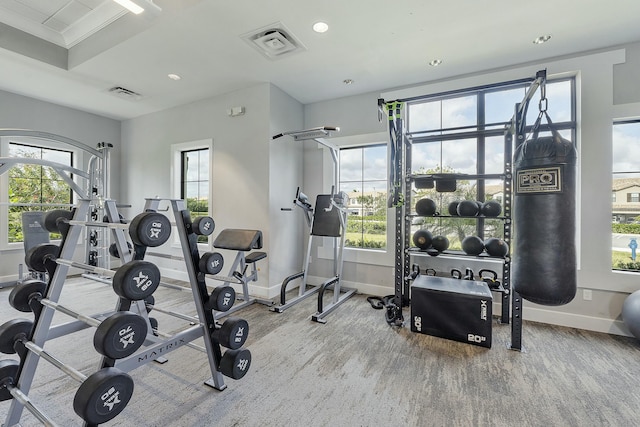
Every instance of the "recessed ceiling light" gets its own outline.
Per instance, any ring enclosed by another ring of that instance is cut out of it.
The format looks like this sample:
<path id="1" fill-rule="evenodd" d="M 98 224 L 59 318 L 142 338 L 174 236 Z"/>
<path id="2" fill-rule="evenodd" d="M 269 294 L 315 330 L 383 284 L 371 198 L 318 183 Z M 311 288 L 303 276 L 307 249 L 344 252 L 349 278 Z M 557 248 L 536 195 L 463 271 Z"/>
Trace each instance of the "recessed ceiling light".
<path id="1" fill-rule="evenodd" d="M 343 83 L 347 85 L 350 85 L 354 83 L 354 80 L 350 79 L 347 79 L 343 80 Z"/>
<path id="2" fill-rule="evenodd" d="M 329 27 L 327 23 L 323 22 L 318 22 L 314 24 L 313 25 L 313 30 L 318 33 L 323 33 L 327 31 Z"/>
<path id="3" fill-rule="evenodd" d="M 442 60 L 438 59 L 434 59 L 429 62 L 429 65 L 435 67 L 440 65 L 441 63 L 442 65 Z"/>
<path id="4" fill-rule="evenodd" d="M 168 74 L 168 77 L 173 80 L 176 81 L 180 80 L 181 78 L 182 77 L 176 74 L 170 73 L 172 74 Z"/>
<path id="5" fill-rule="evenodd" d="M 533 43 L 536 44 L 541 44 L 545 43 L 550 40 L 552 36 L 550 35 L 542 35 L 533 40 Z"/>

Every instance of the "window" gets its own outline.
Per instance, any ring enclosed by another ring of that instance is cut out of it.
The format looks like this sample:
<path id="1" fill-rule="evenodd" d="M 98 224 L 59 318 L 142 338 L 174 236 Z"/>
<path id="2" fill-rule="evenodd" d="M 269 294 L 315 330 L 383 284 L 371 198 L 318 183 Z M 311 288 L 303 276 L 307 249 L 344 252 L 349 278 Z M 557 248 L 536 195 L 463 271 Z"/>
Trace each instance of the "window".
<path id="1" fill-rule="evenodd" d="M 619 270 L 640 272 L 640 261 L 636 256 L 636 250 L 640 236 L 640 120 L 617 122 L 613 124 L 612 144 L 613 148 L 613 162 L 612 169 L 613 173 L 612 188 L 613 193 L 612 208 L 612 270 Z"/>
<path id="2" fill-rule="evenodd" d="M 203 140 L 172 145 L 174 160 L 174 193 L 176 197 L 184 200 L 192 220 L 199 216 L 210 215 L 211 208 L 210 204 L 211 184 L 210 180 L 212 159 L 212 140 Z M 208 236 L 198 236 L 198 243 L 208 243 Z"/>
<path id="3" fill-rule="evenodd" d="M 504 170 L 504 136 L 505 126 L 513 118 L 515 105 L 524 99 L 529 83 L 498 85 L 424 98 L 408 103 L 407 123 L 408 135 L 412 140 L 411 165 L 412 173 L 421 174 L 443 173 L 484 174 L 501 174 Z M 462 200 L 494 200 L 503 203 L 503 184 L 501 180 L 458 180 L 455 192 L 438 192 L 434 189 L 415 189 L 412 198 L 414 203 L 421 198 L 428 197 L 437 202 L 437 211 L 447 215 L 450 203 Z M 548 112 L 556 127 L 565 138 L 575 141 L 575 84 L 573 78 L 547 82 L 546 89 Z M 482 238 L 491 237 L 503 238 L 503 220 L 486 219 L 482 222 L 473 220 L 453 220 L 446 218 L 439 218 L 430 222 L 429 229 L 435 235 L 445 235 L 449 240 L 451 249 L 461 250 L 461 241 L 466 235 L 476 234 Z M 538 105 L 542 93 L 539 89 L 529 103 L 526 122 L 530 126 L 534 123 L 539 113 Z M 422 225 L 423 218 L 414 218 L 414 224 L 416 228 Z M 546 121 L 542 121 L 540 136 L 545 135 Z"/>
<path id="4" fill-rule="evenodd" d="M 350 199 L 349 207 L 350 213 L 348 220 L 344 246 L 354 248 L 379 249 L 386 249 L 387 237 L 387 144 L 377 144 L 367 146 L 340 148 L 340 179 L 339 188 L 348 194 Z"/>
<path id="5" fill-rule="evenodd" d="M 73 202 L 73 192 L 69 186 L 51 167 L 32 164 L 23 164 L 19 163 L 8 170 L 8 193 L 7 198 L 8 204 L 7 219 L 7 243 L 18 243 L 23 241 L 22 218 L 22 213 L 26 211 L 42 211 L 54 209 L 67 209 Z M 18 157 L 28 159 L 37 159 L 50 161 L 68 166 L 73 166 L 73 152 L 48 147 L 43 144 L 37 144 L 9 141 L 7 149 L 8 157 Z M 57 238 L 58 234 L 50 237 Z"/>

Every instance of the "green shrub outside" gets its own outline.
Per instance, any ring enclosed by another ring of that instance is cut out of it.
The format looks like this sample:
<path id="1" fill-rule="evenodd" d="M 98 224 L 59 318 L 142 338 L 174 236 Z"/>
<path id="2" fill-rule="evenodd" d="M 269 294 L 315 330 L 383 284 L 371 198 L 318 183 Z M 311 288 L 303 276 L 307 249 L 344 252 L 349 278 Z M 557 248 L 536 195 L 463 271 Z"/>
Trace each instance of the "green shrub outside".
<path id="1" fill-rule="evenodd" d="M 624 234 L 640 234 L 640 224 L 629 224 L 613 223 L 612 225 L 612 229 L 613 233 Z"/>

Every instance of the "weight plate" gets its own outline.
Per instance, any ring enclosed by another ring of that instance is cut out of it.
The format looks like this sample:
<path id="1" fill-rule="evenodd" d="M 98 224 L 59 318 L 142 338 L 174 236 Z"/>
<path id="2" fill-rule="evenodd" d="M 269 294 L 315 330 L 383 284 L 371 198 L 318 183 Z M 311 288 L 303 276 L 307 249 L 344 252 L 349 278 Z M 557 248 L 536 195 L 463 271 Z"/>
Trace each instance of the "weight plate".
<path id="1" fill-rule="evenodd" d="M 15 385 L 16 379 L 18 373 L 19 367 L 19 362 L 15 360 L 9 359 L 0 360 L 0 384 L 10 384 Z M 13 397 L 7 387 L 0 387 L 0 401 L 11 400 Z"/>
<path id="2" fill-rule="evenodd" d="M 28 340 L 34 323 L 25 319 L 13 319 L 0 326 L 0 353 L 8 354 L 12 354 L 16 353 L 15 346 L 16 341 L 23 339 L 24 340 Z"/>
<path id="3" fill-rule="evenodd" d="M 107 367 L 96 372 L 87 378 L 78 389 L 74 397 L 73 406 L 75 413 L 89 424 L 94 424 L 96 425 L 105 423 L 116 417 L 126 406 L 133 395 L 134 385 L 133 379 L 127 374 L 114 367 Z"/>
<path id="4" fill-rule="evenodd" d="M 218 338 L 220 345 L 233 350 L 238 349 L 244 345 L 248 337 L 249 325 L 247 321 L 241 318 L 235 317 L 229 317 L 222 325 L 219 329 L 213 332 L 213 335 Z"/>
<path id="5" fill-rule="evenodd" d="M 152 308 L 155 304 L 155 299 L 153 295 L 150 295 L 144 299 L 144 301 L 147 313 L 149 313 L 151 312 L 153 308 Z"/>
<path id="6" fill-rule="evenodd" d="M 94 335 L 94 347 L 98 353 L 112 359 L 120 359 L 125 358 L 133 354 L 143 345 L 147 335 L 147 323 L 143 317 L 132 312 L 124 311 L 120 311 L 113 314 L 103 321 L 98 327 Z"/>
<path id="7" fill-rule="evenodd" d="M 44 216 L 43 223 L 43 228 L 52 233 L 59 233 L 58 219 L 65 219 L 72 220 L 74 213 L 69 210 L 61 210 L 54 210 L 46 212 Z"/>
<path id="8" fill-rule="evenodd" d="M 25 253 L 25 263 L 30 270 L 41 272 L 46 272 L 47 270 L 45 264 L 46 258 L 57 258 L 59 254 L 60 248 L 54 244 L 43 243 L 32 247 Z"/>
<path id="9" fill-rule="evenodd" d="M 199 271 L 205 274 L 215 275 L 219 274 L 222 270 L 224 265 L 224 259 L 222 255 L 218 252 L 205 252 L 201 257 L 199 261 Z"/>
<path id="10" fill-rule="evenodd" d="M 171 233 L 171 223 L 167 217 L 157 212 L 143 212 L 135 217 L 132 221 L 129 227 L 129 233 L 133 242 L 139 246 L 154 247 L 160 246 L 166 242 L 169 238 Z"/>
<path id="11" fill-rule="evenodd" d="M 32 298 L 44 295 L 47 286 L 45 282 L 35 279 L 30 279 L 16 285 L 12 290 L 9 296 L 9 302 L 12 307 L 21 312 L 32 312 L 31 307 L 29 303 Z"/>
<path id="12" fill-rule="evenodd" d="M 206 310 L 212 310 L 224 312 L 228 311 L 232 307 L 235 302 L 236 297 L 235 290 L 230 286 L 217 286 L 213 291 L 205 305 Z"/>
<path id="13" fill-rule="evenodd" d="M 200 216 L 196 217 L 192 224 L 192 228 L 195 234 L 207 236 L 211 235 L 214 231 L 215 227 L 215 223 L 212 217 L 206 216 Z"/>
<path id="14" fill-rule="evenodd" d="M 123 298 L 131 300 L 143 300 L 148 296 L 153 294 L 159 285 L 161 277 L 159 269 L 156 265 L 148 261 L 140 260 L 134 260 L 120 267 L 116 272 L 113 278 L 113 288 L 117 295 Z"/>
<path id="15" fill-rule="evenodd" d="M 111 256 L 115 257 L 116 258 L 120 258 L 120 255 L 116 244 L 115 242 L 110 245 L 108 250 Z M 129 250 L 129 253 L 131 253 L 132 247 L 132 245 L 128 242 L 127 241 L 127 246 Z"/>
<path id="16" fill-rule="evenodd" d="M 157 332 L 159 324 L 157 319 L 152 317 L 150 317 L 149 320 L 149 322 L 153 331 L 152 332 L 154 336 L 158 336 L 158 334 Z"/>
<path id="17" fill-rule="evenodd" d="M 225 352 L 221 359 L 220 366 L 220 372 L 227 377 L 238 380 L 245 376 L 250 367 L 251 361 L 251 352 L 247 349 L 230 349 Z"/>

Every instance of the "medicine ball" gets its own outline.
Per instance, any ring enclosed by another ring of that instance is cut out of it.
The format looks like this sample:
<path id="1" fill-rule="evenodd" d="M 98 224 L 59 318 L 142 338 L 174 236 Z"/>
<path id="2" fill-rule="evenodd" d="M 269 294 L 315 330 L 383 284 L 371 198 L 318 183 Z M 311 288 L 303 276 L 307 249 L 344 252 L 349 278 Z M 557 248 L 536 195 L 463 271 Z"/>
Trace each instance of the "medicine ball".
<path id="1" fill-rule="evenodd" d="M 459 202 L 457 201 L 453 201 L 455 202 L 451 202 L 448 206 L 448 211 L 451 216 L 458 216 L 457 209 Z"/>
<path id="2" fill-rule="evenodd" d="M 484 203 L 483 204 L 480 211 L 482 215 L 486 216 L 487 217 L 495 217 L 499 216 L 502 211 L 500 203 L 496 201 L 491 200 Z"/>
<path id="3" fill-rule="evenodd" d="M 457 212 L 459 216 L 470 217 L 477 216 L 479 209 L 477 202 L 472 200 L 464 200 L 460 201 L 457 207 Z"/>
<path id="4" fill-rule="evenodd" d="M 491 256 L 504 257 L 508 254 L 509 248 L 508 244 L 503 240 L 496 238 L 489 238 L 485 240 L 484 244 L 486 252 Z"/>
<path id="5" fill-rule="evenodd" d="M 420 229 L 413 234 L 413 242 L 415 246 L 421 249 L 428 249 L 432 244 L 432 233 L 424 229 Z"/>
<path id="6" fill-rule="evenodd" d="M 415 210 L 418 215 L 423 216 L 433 216 L 436 212 L 436 203 L 432 199 L 426 198 L 418 200 L 415 206 Z"/>
<path id="7" fill-rule="evenodd" d="M 482 253 L 484 249 L 484 245 L 482 240 L 476 236 L 468 236 L 463 239 L 462 244 L 462 248 L 464 252 L 470 255 L 478 255 Z"/>
<path id="8" fill-rule="evenodd" d="M 640 291 L 636 291 L 627 296 L 623 304 L 622 313 L 622 317 L 625 324 L 633 336 L 640 339 Z"/>
<path id="9" fill-rule="evenodd" d="M 449 205 L 448 212 L 449 210 L 449 215 L 454 216 L 458 216 L 458 203 L 460 202 L 450 202 Z"/>
<path id="10" fill-rule="evenodd" d="M 432 247 L 438 251 L 438 252 L 442 252 L 449 248 L 449 242 L 448 238 L 444 236 L 439 235 L 432 238 Z"/>

